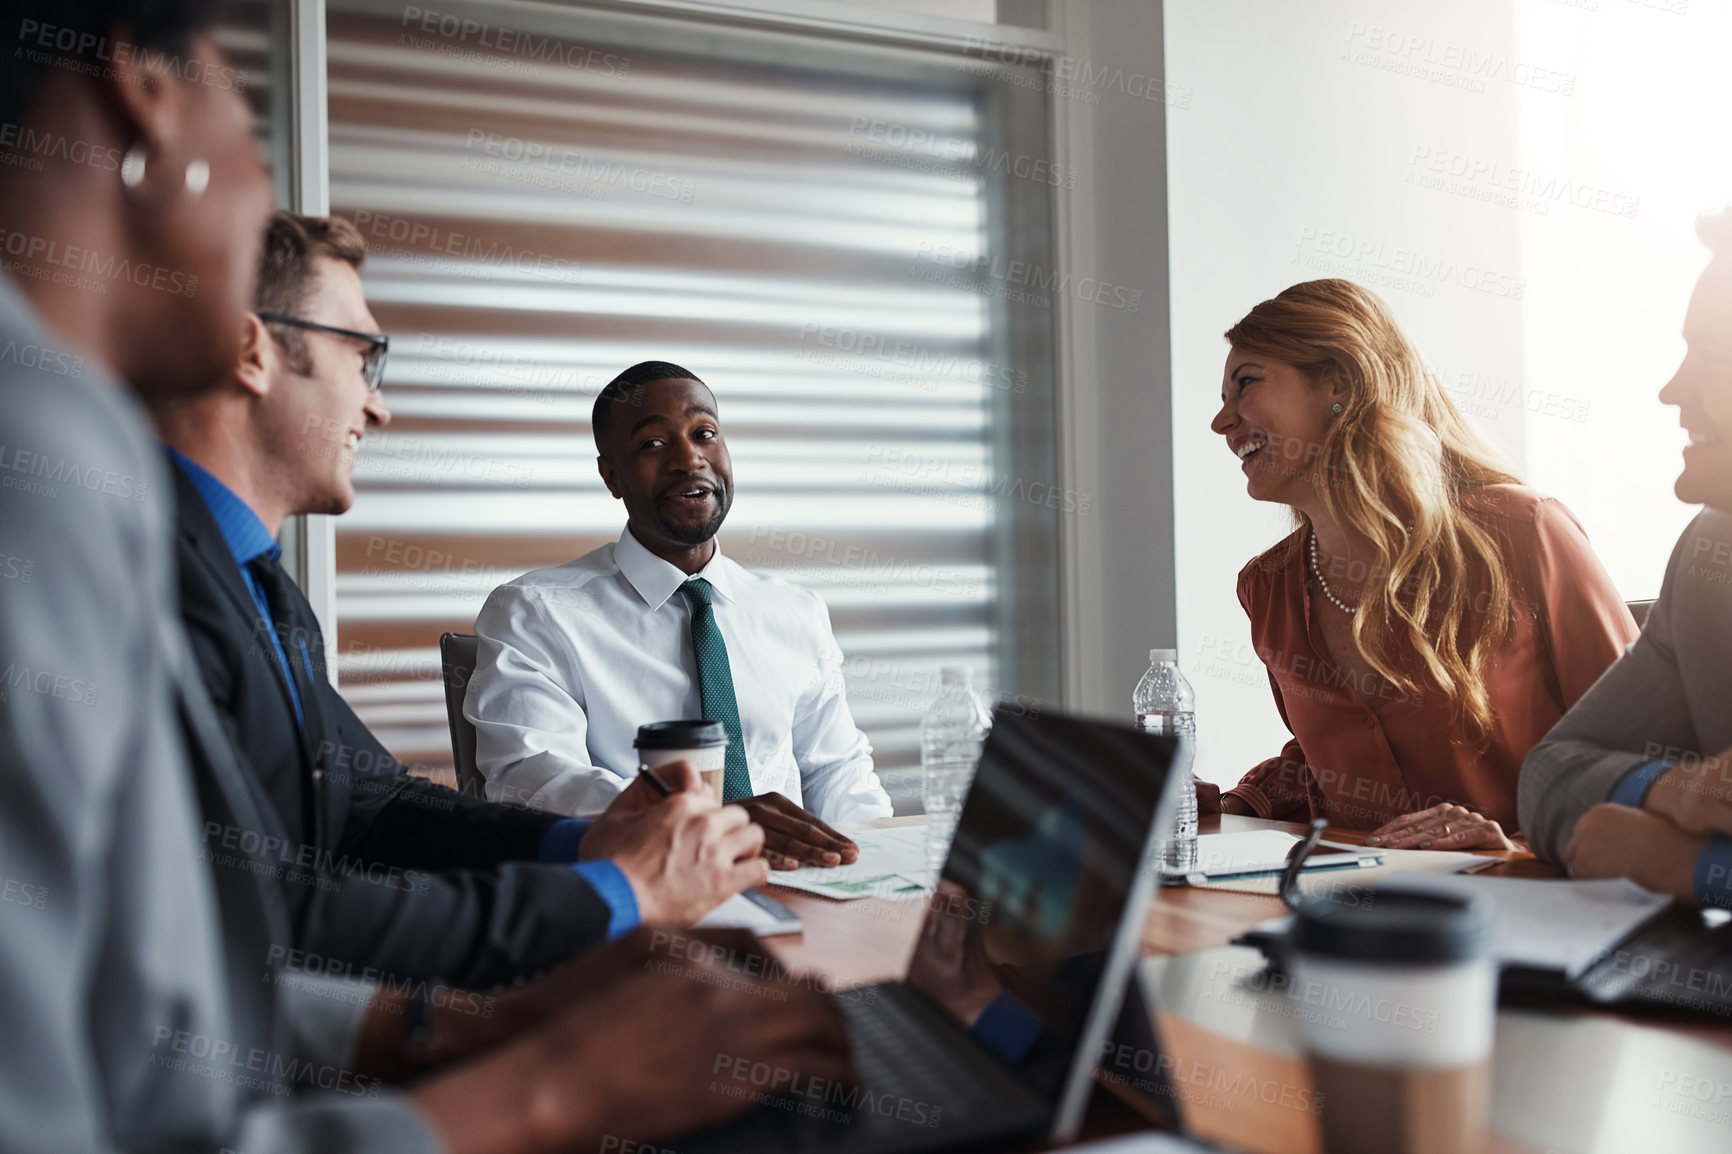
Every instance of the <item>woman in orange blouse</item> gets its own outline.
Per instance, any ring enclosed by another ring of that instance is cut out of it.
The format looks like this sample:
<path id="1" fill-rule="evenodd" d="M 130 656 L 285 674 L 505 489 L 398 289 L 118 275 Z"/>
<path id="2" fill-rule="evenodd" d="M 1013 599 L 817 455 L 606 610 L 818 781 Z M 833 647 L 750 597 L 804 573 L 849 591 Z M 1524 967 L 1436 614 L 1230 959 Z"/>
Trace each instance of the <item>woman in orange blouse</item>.
<path id="1" fill-rule="evenodd" d="M 1242 570 L 1237 590 L 1292 741 L 1217 800 L 1224 812 L 1294 820 L 1321 816 L 1344 827 L 1375 831 L 1367 842 L 1394 848 L 1511 848 L 1519 773 L 1525 754 L 1638 635 L 1635 623 L 1572 514 L 1556 501 L 1523 486 L 1462 417 L 1380 297 L 1350 282 L 1331 278 L 1296 285 L 1255 308 L 1229 331 L 1221 410 L 1211 424 L 1241 461 L 1251 497 L 1290 505 L 1297 529 Z M 1205 811 L 1215 803 L 1212 787 L 1201 786 Z"/>

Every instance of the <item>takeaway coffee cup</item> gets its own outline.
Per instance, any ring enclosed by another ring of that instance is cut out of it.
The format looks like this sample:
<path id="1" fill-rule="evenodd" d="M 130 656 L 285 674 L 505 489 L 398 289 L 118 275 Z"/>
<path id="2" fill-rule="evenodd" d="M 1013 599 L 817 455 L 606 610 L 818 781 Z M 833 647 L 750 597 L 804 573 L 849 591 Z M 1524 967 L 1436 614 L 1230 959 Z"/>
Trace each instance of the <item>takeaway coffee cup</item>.
<path id="1" fill-rule="evenodd" d="M 1485 1141 L 1495 1020 L 1496 968 L 1490 954 L 1489 919 L 1481 904 L 1465 896 L 1378 888 L 1354 903 L 1318 898 L 1300 903 L 1292 938 L 1294 994 L 1307 1008 L 1298 1017 L 1322 1104 L 1321 1121 L 1327 1154 L 1478 1154 Z"/>
<path id="2" fill-rule="evenodd" d="M 721 722 L 698 720 L 673 720 L 646 724 L 639 727 L 633 746 L 638 750 L 640 765 L 651 768 L 679 760 L 688 760 L 718 801 L 722 799 L 728 737 Z"/>

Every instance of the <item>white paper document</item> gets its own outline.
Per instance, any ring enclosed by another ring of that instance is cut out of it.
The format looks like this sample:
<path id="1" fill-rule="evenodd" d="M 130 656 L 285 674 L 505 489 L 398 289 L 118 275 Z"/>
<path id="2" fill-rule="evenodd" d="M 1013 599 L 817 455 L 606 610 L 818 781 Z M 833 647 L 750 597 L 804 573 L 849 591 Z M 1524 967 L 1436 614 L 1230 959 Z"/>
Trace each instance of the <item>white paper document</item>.
<path id="1" fill-rule="evenodd" d="M 1626 879 L 1592 881 L 1527 879 L 1477 876 L 1400 873 L 1390 881 L 1405 888 L 1421 888 L 1474 895 L 1486 899 L 1494 914 L 1494 953 L 1502 964 L 1560 971 L 1573 980 L 1669 903 L 1669 898 L 1645 890 Z"/>
<path id="2" fill-rule="evenodd" d="M 749 930 L 762 937 L 803 932 L 803 922 L 784 907 L 778 911 L 768 903 L 754 899 L 749 892 L 735 894 L 695 923 L 697 928 L 736 928 Z"/>
<path id="3" fill-rule="evenodd" d="M 846 831 L 861 849 L 854 864 L 830 868 L 807 866 L 791 871 L 774 871 L 769 884 L 845 900 L 873 897 L 900 900 L 917 898 L 931 889 L 926 883 L 926 831 L 923 825 Z"/>
<path id="4" fill-rule="evenodd" d="M 1275 829 L 1241 832 L 1205 834 L 1198 837 L 1198 862 L 1188 877 L 1194 885 L 1213 878 L 1263 873 L 1278 873 L 1283 869 L 1288 852 L 1301 838 Z M 1375 862 L 1380 855 L 1375 851 L 1358 851 L 1351 847 L 1321 841 L 1306 862 L 1306 870 Z"/>

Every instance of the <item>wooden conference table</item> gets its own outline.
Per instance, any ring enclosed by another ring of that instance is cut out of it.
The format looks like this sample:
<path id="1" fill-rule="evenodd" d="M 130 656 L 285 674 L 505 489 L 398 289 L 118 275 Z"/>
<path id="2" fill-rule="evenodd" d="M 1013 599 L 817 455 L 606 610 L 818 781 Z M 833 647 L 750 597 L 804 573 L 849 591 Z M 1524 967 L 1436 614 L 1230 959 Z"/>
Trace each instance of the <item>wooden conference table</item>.
<path id="1" fill-rule="evenodd" d="M 1678 1154 L 1732 1151 L 1732 1027 L 1619 1015 L 1590 1008 L 1500 1009 L 1494 1068 L 1491 1150 L 1502 1154 L 1614 1154 L 1649 1150 Z M 1228 942 L 1283 909 L 1275 896 L 1181 887 L 1159 893 L 1144 931 L 1142 964 L 1180 1109 L 1194 1134 L 1257 1154 L 1321 1154 L 1311 1102 L 1311 1082 L 1283 996 L 1247 989 L 1243 978 L 1261 969 L 1261 955 Z M 843 902 L 780 888 L 775 895 L 804 919 L 805 933 L 768 939 L 771 950 L 790 968 L 842 988 L 902 977 L 913 950 L 925 902 L 870 899 Z M 1146 1127 L 1139 1117 L 1098 1084 L 1083 1137 L 1101 1137 Z M 1501 861 L 1489 871 L 1502 876 L 1557 877 L 1557 871 L 1524 853 L 1490 853 Z M 1225 815 L 1202 818 L 1202 833 L 1271 828 L 1302 834 L 1301 825 Z M 1364 835 L 1331 829 L 1329 839 L 1357 843 Z M 887 819 L 879 826 L 924 824 L 916 817 Z"/>

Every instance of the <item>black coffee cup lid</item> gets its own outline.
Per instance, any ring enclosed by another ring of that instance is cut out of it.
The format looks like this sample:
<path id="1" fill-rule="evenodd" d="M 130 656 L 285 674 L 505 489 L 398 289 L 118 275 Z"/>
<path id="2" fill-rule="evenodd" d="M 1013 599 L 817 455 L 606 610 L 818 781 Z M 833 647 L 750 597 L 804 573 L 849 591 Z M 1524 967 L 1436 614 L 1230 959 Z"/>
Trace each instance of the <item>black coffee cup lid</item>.
<path id="1" fill-rule="evenodd" d="M 1485 956 L 1490 946 L 1490 920 L 1482 903 L 1466 895 L 1381 887 L 1356 893 L 1350 900 L 1337 897 L 1312 897 L 1300 903 L 1292 934 L 1292 946 L 1300 952 L 1348 961 L 1404 963 L 1445 963 L 1472 960 Z"/>
<path id="2" fill-rule="evenodd" d="M 679 750 L 726 746 L 729 740 L 721 722 L 701 720 L 673 720 L 640 725 L 633 747 L 642 750 Z"/>

